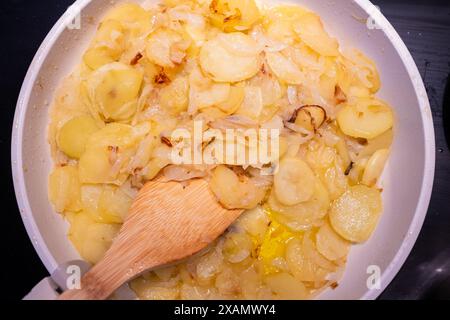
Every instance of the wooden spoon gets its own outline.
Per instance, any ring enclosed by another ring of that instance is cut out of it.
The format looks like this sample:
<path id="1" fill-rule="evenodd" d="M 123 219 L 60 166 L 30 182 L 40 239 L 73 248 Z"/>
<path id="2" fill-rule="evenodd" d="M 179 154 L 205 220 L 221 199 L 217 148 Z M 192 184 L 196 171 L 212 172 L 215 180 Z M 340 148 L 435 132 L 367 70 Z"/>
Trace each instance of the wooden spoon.
<path id="1" fill-rule="evenodd" d="M 59 297 L 64 300 L 99 300 L 108 298 L 118 287 L 149 269 L 179 260 L 200 251 L 218 237 L 239 217 L 243 210 L 227 210 L 220 205 L 210 190 L 207 181 L 201 179 L 192 181 L 186 186 L 176 182 L 150 181 L 139 192 L 117 237 L 101 261 L 94 266 L 83 277 L 81 281 L 81 289 L 68 290 Z"/>

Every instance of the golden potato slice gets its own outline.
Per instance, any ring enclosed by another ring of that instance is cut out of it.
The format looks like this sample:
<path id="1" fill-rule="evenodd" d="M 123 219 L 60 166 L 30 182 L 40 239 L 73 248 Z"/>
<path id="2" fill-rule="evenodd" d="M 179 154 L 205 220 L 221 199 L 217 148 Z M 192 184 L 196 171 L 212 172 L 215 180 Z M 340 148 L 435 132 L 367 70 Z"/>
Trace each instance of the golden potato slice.
<path id="1" fill-rule="evenodd" d="M 374 186 L 377 182 L 381 175 L 383 171 L 389 156 L 389 149 L 382 149 L 375 152 L 370 158 L 366 166 L 361 182 L 366 185 L 370 187 Z"/>
<path id="2" fill-rule="evenodd" d="M 382 211 L 382 204 L 381 195 L 378 190 L 361 185 L 357 185 L 352 187 L 333 203 L 330 212 L 330 221 L 333 228 L 340 236 L 351 242 L 360 243 L 364 242 L 369 239 L 377 224 Z"/>
<path id="3" fill-rule="evenodd" d="M 338 123 L 342 131 L 346 134 L 353 137 L 358 138 L 372 139 L 382 134 L 392 128 L 394 120 L 392 109 L 386 104 L 379 100 L 367 98 L 363 99 L 358 99 L 354 105 L 347 104 L 338 114 L 337 117 Z"/>
<path id="4" fill-rule="evenodd" d="M 95 70 L 107 64 L 112 63 L 116 61 L 120 58 L 120 54 L 116 51 L 104 46 L 99 46 L 101 47 L 96 47 L 88 49 L 84 55 L 83 58 L 84 63 L 91 69 Z"/>
<path id="5" fill-rule="evenodd" d="M 283 205 L 291 206 L 310 200 L 314 192 L 315 181 L 316 179 L 314 173 L 304 161 L 298 158 L 285 158 L 280 163 L 274 178 L 274 191 L 277 198 Z"/>
<path id="6" fill-rule="evenodd" d="M 270 220 L 265 211 L 261 206 L 257 206 L 256 208 L 249 210 L 245 212 L 240 216 L 236 222 L 237 225 L 241 227 L 249 234 L 254 238 L 258 240 L 262 240 L 268 228 L 268 223 L 269 225 Z"/>
<path id="7" fill-rule="evenodd" d="M 312 238 L 313 235 L 312 232 L 307 232 L 303 237 L 302 245 L 302 249 L 305 255 L 305 257 L 321 268 L 328 271 L 332 272 L 336 270 L 336 265 L 330 261 L 319 252 L 316 246 L 316 242 Z"/>
<path id="8" fill-rule="evenodd" d="M 159 94 L 160 104 L 163 108 L 173 115 L 177 115 L 187 110 L 188 105 L 189 101 L 189 83 L 187 77 L 178 77 L 166 87 L 162 88 Z"/>
<path id="9" fill-rule="evenodd" d="M 295 278 L 291 275 L 287 273 L 282 272 L 268 276 L 265 280 L 266 285 L 270 288 L 275 295 L 275 298 L 285 300 L 298 300 L 307 298 L 308 291 L 303 283 Z"/>
<path id="10" fill-rule="evenodd" d="M 239 108 L 243 102 L 245 97 L 245 91 L 244 87 L 234 85 L 230 87 L 230 93 L 228 99 L 215 105 L 222 111 L 230 115 L 236 112 Z"/>
<path id="11" fill-rule="evenodd" d="M 86 231 L 84 241 L 83 241 L 80 253 L 83 258 L 89 262 L 95 264 L 99 262 L 111 245 L 113 240 L 119 231 L 120 227 L 119 225 L 94 223 L 86 226 Z"/>
<path id="12" fill-rule="evenodd" d="M 113 63 L 104 66 L 92 74 L 87 81 L 87 86 L 90 94 L 91 100 L 101 113 L 106 120 L 124 120 L 128 119 L 136 112 L 137 104 L 137 100 L 141 87 L 143 79 L 143 75 L 140 71 L 122 63 Z"/>
<path id="13" fill-rule="evenodd" d="M 150 31 L 152 25 L 151 20 L 151 13 L 144 10 L 140 5 L 133 3 L 125 3 L 117 6 L 108 11 L 103 19 L 103 21 L 113 20 L 118 21 L 123 25 L 123 27 L 129 31 L 132 37 L 138 37 Z"/>
<path id="14" fill-rule="evenodd" d="M 267 62 L 270 68 L 275 75 L 281 80 L 288 84 L 296 85 L 301 84 L 304 80 L 304 76 L 297 65 L 292 61 L 279 52 L 267 52 L 266 55 Z"/>
<path id="15" fill-rule="evenodd" d="M 275 218 L 281 223 L 293 231 L 303 231 L 311 229 L 315 225 L 327 214 L 330 202 L 330 197 L 326 188 L 319 179 L 316 179 L 312 198 L 308 201 L 292 206 L 285 206 L 278 201 L 273 188 L 267 203 L 272 211 Z"/>
<path id="16" fill-rule="evenodd" d="M 211 24 L 227 32 L 240 31 L 248 29 L 259 20 L 260 16 L 259 10 L 254 0 L 212 0 L 210 6 L 210 12 L 209 16 Z"/>
<path id="17" fill-rule="evenodd" d="M 246 86 L 244 89 L 244 99 L 240 107 L 236 112 L 236 114 L 242 115 L 247 117 L 258 121 L 263 109 L 262 91 L 260 87 Z"/>
<path id="18" fill-rule="evenodd" d="M 98 203 L 98 209 L 105 223 L 123 223 L 128 213 L 128 211 L 132 203 L 132 199 L 120 189 L 113 186 L 105 186 L 99 198 Z"/>
<path id="19" fill-rule="evenodd" d="M 301 40 L 314 50 L 320 54 L 324 56 L 335 56 L 339 55 L 339 45 L 336 39 L 332 38 L 328 34 L 325 30 L 321 20 L 318 16 L 312 13 L 302 15 L 299 20 L 294 23 L 294 29 L 297 34 Z"/>
<path id="20" fill-rule="evenodd" d="M 230 209 L 235 209 L 239 208 L 246 209 L 253 209 L 260 203 L 261 203 L 266 193 L 266 189 L 256 186 L 251 180 L 244 178 L 242 182 L 235 172 L 225 166 L 218 166 L 213 172 L 210 182 L 210 187 L 212 191 L 216 196 L 222 205 Z"/>
<path id="21" fill-rule="evenodd" d="M 49 176 L 48 193 L 50 202 L 54 205 L 56 211 L 61 213 L 65 211 L 69 211 L 76 212 L 81 210 L 81 198 L 79 177 L 78 172 L 78 168 L 74 166 L 64 166 L 62 167 L 56 167 Z"/>
<path id="22" fill-rule="evenodd" d="M 59 131 L 58 136 L 58 147 L 67 155 L 72 158 L 79 159 L 85 150 L 86 143 L 89 137 L 99 129 L 94 119 L 90 116 L 78 116 L 80 117 L 73 118 L 64 124 Z"/>
<path id="23" fill-rule="evenodd" d="M 174 55 L 174 49 L 177 48 L 177 43 L 181 43 L 183 41 L 183 37 L 176 32 L 168 29 L 159 29 L 150 35 L 147 41 L 146 50 L 146 55 L 149 60 L 158 65 L 164 67 L 171 68 L 175 67 L 175 65 L 181 63 Z M 183 51 L 181 50 L 178 52 L 183 56 Z"/>
<path id="24" fill-rule="evenodd" d="M 293 23 L 297 21 L 304 15 L 308 13 L 308 11 L 300 6 L 292 5 L 280 5 L 274 7 L 267 11 L 264 17 L 263 24 L 266 30 L 267 34 L 270 38 L 278 40 L 290 45 L 294 44 L 297 37 L 295 32 L 293 28 Z"/>
<path id="25" fill-rule="evenodd" d="M 239 263 L 246 259 L 250 256 L 253 249 L 253 243 L 250 237 L 245 233 L 230 233 L 226 235 L 224 244 L 223 249 L 224 258 L 231 263 Z"/>
<path id="26" fill-rule="evenodd" d="M 231 90 L 231 86 L 227 83 L 214 83 L 205 89 L 191 86 L 189 98 L 189 104 L 197 109 L 202 109 L 211 107 L 226 102 L 230 95 Z"/>
<path id="27" fill-rule="evenodd" d="M 218 82 L 239 82 L 250 78 L 257 74 L 260 69 L 261 61 L 258 54 L 254 54 L 242 55 L 242 52 L 250 52 L 259 45 L 250 37 L 244 34 L 239 35 L 242 46 L 239 50 L 230 50 L 234 47 L 232 42 L 236 39 L 236 34 L 224 34 L 219 38 L 215 38 L 206 42 L 201 49 L 199 59 L 202 70 L 212 79 Z M 223 44 L 229 42 L 228 46 Z"/>
<path id="28" fill-rule="evenodd" d="M 327 221 L 324 225 L 322 225 L 316 235 L 316 245 L 318 252 L 328 259 L 332 261 L 344 258 L 348 255 L 350 248 L 351 243 L 344 239 L 339 235 L 333 229 Z"/>
<path id="29" fill-rule="evenodd" d="M 328 272 L 317 265 L 309 259 L 308 259 L 303 250 L 302 240 L 296 238 L 292 238 L 288 243 L 286 249 L 286 260 L 288 264 L 290 271 L 298 281 L 323 281 L 328 273 Z"/>

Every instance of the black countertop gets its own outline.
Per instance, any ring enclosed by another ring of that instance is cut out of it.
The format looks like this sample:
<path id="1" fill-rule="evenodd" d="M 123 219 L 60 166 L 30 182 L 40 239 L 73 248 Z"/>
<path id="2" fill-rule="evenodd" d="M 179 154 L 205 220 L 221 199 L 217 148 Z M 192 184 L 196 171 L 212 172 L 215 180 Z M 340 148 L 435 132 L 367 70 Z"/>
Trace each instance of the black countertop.
<path id="1" fill-rule="evenodd" d="M 432 107 L 436 136 L 436 173 L 432 199 L 422 231 L 412 252 L 400 272 L 380 297 L 382 299 L 416 299 L 437 298 L 450 299 L 450 102 L 450 0 L 373 0 L 396 28 L 410 50 L 418 66 L 425 83 Z M 2 257 L 1 272 L 2 296 L 6 299 L 20 299 L 39 281 L 48 274 L 34 250 L 23 226 L 16 204 L 11 175 L 10 156 L 10 140 L 16 100 L 27 69 L 40 43 L 56 21 L 73 1 L 69 0 L 42 0 L 38 1 L 12 0 L 2 0 L 0 4 L 0 31 L 1 35 L 0 52 L 0 109 L 1 187 L 2 198 L 1 247 Z"/>

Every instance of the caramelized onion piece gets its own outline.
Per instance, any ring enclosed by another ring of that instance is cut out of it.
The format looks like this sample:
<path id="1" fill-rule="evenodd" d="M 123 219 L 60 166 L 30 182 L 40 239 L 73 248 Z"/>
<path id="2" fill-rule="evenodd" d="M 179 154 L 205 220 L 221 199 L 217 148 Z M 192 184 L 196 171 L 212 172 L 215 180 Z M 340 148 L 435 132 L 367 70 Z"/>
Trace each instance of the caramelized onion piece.
<path id="1" fill-rule="evenodd" d="M 294 123 L 299 126 L 309 131 L 316 131 L 326 122 L 327 116 L 325 109 L 323 107 L 316 105 L 306 105 L 297 109 L 294 113 L 292 117 L 288 122 Z"/>

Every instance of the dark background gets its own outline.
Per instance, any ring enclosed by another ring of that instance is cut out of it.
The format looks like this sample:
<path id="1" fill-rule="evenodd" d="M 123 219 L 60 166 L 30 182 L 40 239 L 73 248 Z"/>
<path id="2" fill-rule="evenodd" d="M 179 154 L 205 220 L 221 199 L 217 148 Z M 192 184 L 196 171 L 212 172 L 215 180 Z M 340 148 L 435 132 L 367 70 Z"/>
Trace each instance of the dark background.
<path id="1" fill-rule="evenodd" d="M 427 217 L 417 243 L 407 261 L 397 276 L 381 296 L 381 299 L 450 299 L 450 153 L 449 149 L 450 135 L 450 85 L 448 80 L 450 72 L 450 0 L 373 0 L 398 31 L 413 55 L 426 85 L 432 108 L 436 134 L 436 174 L 433 194 Z M 23 226 L 17 207 L 12 183 L 10 159 L 10 140 L 16 101 L 27 69 L 39 45 L 53 25 L 74 0 L 0 0 L 0 122 L 1 208 L 0 226 L 1 278 L 1 294 L 6 299 L 21 299 L 38 281 L 47 276 L 47 272 L 35 252 Z"/>

